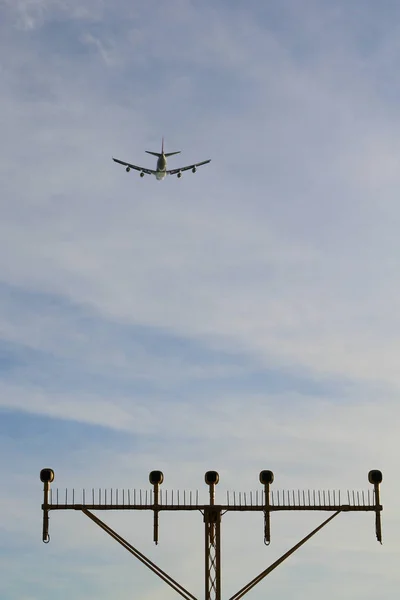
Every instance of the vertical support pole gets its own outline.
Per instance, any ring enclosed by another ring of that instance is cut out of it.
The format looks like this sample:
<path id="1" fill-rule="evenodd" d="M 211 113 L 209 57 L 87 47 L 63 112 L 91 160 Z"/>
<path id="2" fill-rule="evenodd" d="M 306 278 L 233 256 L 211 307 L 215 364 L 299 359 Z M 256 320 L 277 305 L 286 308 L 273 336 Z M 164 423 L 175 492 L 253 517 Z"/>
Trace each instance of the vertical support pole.
<path id="1" fill-rule="evenodd" d="M 47 468 L 41 470 L 40 474 L 40 478 L 44 485 L 43 490 L 44 495 L 42 507 L 43 513 L 42 541 L 47 544 L 50 540 L 49 531 L 49 501 L 50 485 L 54 478 L 54 470 Z"/>
<path id="2" fill-rule="evenodd" d="M 149 480 L 153 487 L 154 494 L 153 505 L 154 516 L 153 531 L 153 540 L 157 546 L 158 543 L 159 523 L 159 512 L 158 508 L 159 504 L 159 485 L 161 485 L 164 479 L 163 473 L 160 471 L 152 471 L 149 476 Z"/>
<path id="3" fill-rule="evenodd" d="M 382 472 L 378 470 L 371 470 L 368 475 L 368 479 L 370 483 L 374 486 L 375 508 L 375 522 L 376 538 L 382 545 L 381 515 L 382 508 L 380 502 L 380 484 L 383 479 Z"/>
<path id="4" fill-rule="evenodd" d="M 205 600 L 221 600 L 221 574 L 220 551 L 220 537 L 221 511 L 218 507 L 214 508 L 210 507 L 205 509 L 204 515 L 205 529 Z"/>
<path id="5" fill-rule="evenodd" d="M 210 506 L 206 508 L 204 512 L 205 532 L 205 600 L 221 600 L 221 579 L 220 556 L 220 535 L 221 509 L 215 506 L 215 486 L 219 481 L 219 474 L 215 471 L 208 471 L 205 475 L 205 481 L 209 486 Z"/>
<path id="6" fill-rule="evenodd" d="M 260 472 L 259 479 L 260 483 L 264 485 L 264 503 L 265 507 L 264 514 L 264 544 L 269 545 L 271 540 L 270 521 L 270 485 L 274 480 L 274 475 L 272 471 L 268 470 L 264 470 Z"/>

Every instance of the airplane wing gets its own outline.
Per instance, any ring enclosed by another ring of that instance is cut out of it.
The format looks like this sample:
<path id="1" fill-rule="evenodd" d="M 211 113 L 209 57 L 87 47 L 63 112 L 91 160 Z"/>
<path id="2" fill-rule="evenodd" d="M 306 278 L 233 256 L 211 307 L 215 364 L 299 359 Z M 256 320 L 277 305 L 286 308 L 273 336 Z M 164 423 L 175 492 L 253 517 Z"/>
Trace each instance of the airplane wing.
<path id="1" fill-rule="evenodd" d="M 180 168 L 170 170 L 166 170 L 167 174 L 171 175 L 178 174 L 182 172 L 190 169 L 194 172 L 196 172 L 197 167 L 207 164 L 211 162 L 211 159 L 209 159 L 204 161 L 190 165 Z"/>
<path id="2" fill-rule="evenodd" d="M 127 170 L 132 169 L 148 174 L 154 174 L 157 172 L 156 171 L 146 168 L 131 164 L 120 160 L 113 157 L 113 161 L 127 167 Z"/>

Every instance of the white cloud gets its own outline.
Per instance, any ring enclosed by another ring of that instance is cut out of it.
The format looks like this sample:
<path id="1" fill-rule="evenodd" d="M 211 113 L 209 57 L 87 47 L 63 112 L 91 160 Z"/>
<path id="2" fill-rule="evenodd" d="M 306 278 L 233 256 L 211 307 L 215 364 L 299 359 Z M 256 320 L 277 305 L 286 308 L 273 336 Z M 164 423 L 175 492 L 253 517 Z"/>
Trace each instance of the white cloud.
<path id="1" fill-rule="evenodd" d="M 104 4 L 103 0 L 85 0 L 85 6 L 80 5 L 74 0 L 4 0 L 4 3 L 10 12 L 11 18 L 11 24 L 24 31 L 30 31 L 35 29 L 39 29 L 44 25 L 57 19 L 75 19 L 85 21 L 98 21 L 104 14 Z"/>

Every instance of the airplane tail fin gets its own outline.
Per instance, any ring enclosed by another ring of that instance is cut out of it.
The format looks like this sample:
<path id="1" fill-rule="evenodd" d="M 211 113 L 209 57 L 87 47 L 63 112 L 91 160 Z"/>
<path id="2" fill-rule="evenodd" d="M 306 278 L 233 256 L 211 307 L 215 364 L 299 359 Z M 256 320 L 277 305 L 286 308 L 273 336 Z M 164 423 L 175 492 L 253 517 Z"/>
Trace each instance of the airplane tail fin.
<path id="1" fill-rule="evenodd" d="M 159 158 L 160 157 L 164 155 L 166 157 L 181 153 L 178 151 L 168 153 L 164 153 L 164 136 L 162 139 L 162 144 L 161 153 L 159 153 L 148 151 L 144 151 Z"/>

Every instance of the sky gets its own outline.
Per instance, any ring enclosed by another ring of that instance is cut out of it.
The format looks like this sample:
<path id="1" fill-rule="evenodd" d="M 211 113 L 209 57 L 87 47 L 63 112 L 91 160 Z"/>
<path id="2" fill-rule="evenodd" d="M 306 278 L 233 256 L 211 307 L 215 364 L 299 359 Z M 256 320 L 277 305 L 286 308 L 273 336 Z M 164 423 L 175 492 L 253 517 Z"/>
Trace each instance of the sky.
<path id="1" fill-rule="evenodd" d="M 163 489 L 199 490 L 201 501 L 207 502 L 206 470 L 219 471 L 216 502 L 224 502 L 227 491 L 260 490 L 259 471 L 274 470 L 273 489 L 369 489 L 368 470 L 382 469 L 383 545 L 376 543 L 372 513 L 345 513 L 337 518 L 248 594 L 253 598 L 364 600 L 398 598 L 400 519 L 397 508 L 400 407 L 400 200 L 400 3 L 390 0 L 264 0 L 201 0 L 129 0 L 1 0 L 0 5 L 0 391 L 0 597 L 5 600 L 126 600 L 172 600 L 174 593 L 78 511 L 52 512 L 49 545 L 41 542 L 42 467 L 55 469 L 54 489 L 149 488 L 148 473 L 157 468 L 164 472 Z M 324 520 L 325 513 L 273 513 L 271 546 L 264 546 L 262 514 L 224 514 L 222 525 L 222 592 L 228 598 Z M 153 545 L 151 514 L 130 512 L 99 515 L 200 599 L 204 593 L 202 514 L 161 514 L 159 546 Z M 211 164 L 161 182 L 124 170 L 112 156 L 152 169 L 156 161 L 143 150 L 159 151 L 163 135 L 167 152 L 182 150 L 168 162 L 171 169 L 211 158 Z"/>

